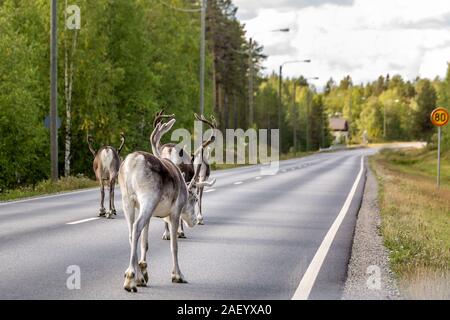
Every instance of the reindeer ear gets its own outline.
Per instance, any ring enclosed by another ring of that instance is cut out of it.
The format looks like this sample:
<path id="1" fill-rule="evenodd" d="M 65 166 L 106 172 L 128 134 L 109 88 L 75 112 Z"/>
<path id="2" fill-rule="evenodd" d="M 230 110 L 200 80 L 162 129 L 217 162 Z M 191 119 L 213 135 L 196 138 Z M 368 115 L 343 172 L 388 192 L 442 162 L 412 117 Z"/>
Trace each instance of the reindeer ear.
<path id="1" fill-rule="evenodd" d="M 181 149 L 179 152 L 179 156 L 182 158 L 184 154 L 184 149 Z"/>

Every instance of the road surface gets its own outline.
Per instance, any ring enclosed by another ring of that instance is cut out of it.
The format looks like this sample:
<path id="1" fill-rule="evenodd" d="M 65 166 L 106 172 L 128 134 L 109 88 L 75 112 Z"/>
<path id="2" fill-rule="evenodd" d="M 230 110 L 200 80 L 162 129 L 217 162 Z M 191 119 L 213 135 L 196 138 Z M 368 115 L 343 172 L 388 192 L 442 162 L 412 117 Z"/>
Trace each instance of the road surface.
<path id="1" fill-rule="evenodd" d="M 186 229 L 187 239 L 179 240 L 179 255 L 180 267 L 189 284 L 171 284 L 172 267 L 169 241 L 162 240 L 163 222 L 155 218 L 150 223 L 148 260 L 150 276 L 149 286 L 133 294 L 123 290 L 123 276 L 129 261 L 128 232 L 122 209 L 120 192 L 116 192 L 117 217 L 113 220 L 94 219 L 98 211 L 99 191 L 92 189 L 51 196 L 0 204 L 0 299 L 286 299 L 297 298 L 322 299 L 340 299 L 345 279 L 357 212 L 359 207 L 366 173 L 361 171 L 361 158 L 374 152 L 373 148 L 319 154 L 281 162 L 279 173 L 262 177 L 259 165 L 212 172 L 218 182 L 204 196 L 205 225 Z M 69 290 L 66 284 L 69 274 L 65 272 L 72 265 L 79 266 L 81 289 Z M 335 232 L 329 231 L 339 214 L 343 221 L 334 224 Z"/>

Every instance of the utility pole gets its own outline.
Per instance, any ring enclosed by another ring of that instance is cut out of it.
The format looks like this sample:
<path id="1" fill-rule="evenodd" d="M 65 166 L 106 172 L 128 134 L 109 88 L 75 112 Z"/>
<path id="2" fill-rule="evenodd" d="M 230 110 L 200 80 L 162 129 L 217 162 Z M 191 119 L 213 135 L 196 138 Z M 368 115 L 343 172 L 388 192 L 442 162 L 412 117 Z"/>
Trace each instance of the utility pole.
<path id="1" fill-rule="evenodd" d="M 205 44 L 206 38 L 205 40 L 206 28 L 206 7 L 207 3 L 206 0 L 202 0 L 201 15 L 201 30 L 200 53 L 200 114 L 201 116 L 204 112 L 204 89 L 205 69 Z"/>
<path id="2" fill-rule="evenodd" d="M 249 42 L 248 62 L 249 64 L 249 89 L 248 87 L 249 93 L 249 120 L 248 127 L 252 126 L 254 121 L 253 102 L 253 90 L 254 92 L 253 83 L 253 41 L 250 37 Z"/>
<path id="3" fill-rule="evenodd" d="M 50 39 L 50 105 L 50 135 L 51 157 L 51 180 L 55 183 L 58 179 L 58 146 L 57 123 L 57 0 L 51 0 L 51 23 L 50 28 L 51 32 Z"/>
<path id="4" fill-rule="evenodd" d="M 282 123 L 281 118 L 282 98 L 282 74 L 283 64 L 279 66 L 279 77 L 278 100 L 278 125 L 280 141 L 280 152 L 281 150 L 281 144 L 282 140 L 281 127 Z"/>
<path id="5" fill-rule="evenodd" d="M 297 124 L 298 120 L 299 120 L 297 116 L 296 99 L 296 86 L 297 82 L 295 78 L 294 80 L 293 89 L 293 136 L 294 152 L 295 156 L 297 152 Z"/>

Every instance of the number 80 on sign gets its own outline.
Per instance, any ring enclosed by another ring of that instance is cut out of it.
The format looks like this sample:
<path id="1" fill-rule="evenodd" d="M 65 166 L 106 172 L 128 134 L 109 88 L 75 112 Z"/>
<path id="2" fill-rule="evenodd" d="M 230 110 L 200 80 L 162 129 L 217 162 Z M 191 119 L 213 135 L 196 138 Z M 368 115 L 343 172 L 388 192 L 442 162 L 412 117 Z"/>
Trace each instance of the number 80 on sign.
<path id="1" fill-rule="evenodd" d="M 431 122 L 436 126 L 441 127 L 447 125 L 449 121 L 450 115 L 449 117 L 449 112 L 445 109 L 440 107 L 432 111 L 430 118 L 431 118 Z"/>

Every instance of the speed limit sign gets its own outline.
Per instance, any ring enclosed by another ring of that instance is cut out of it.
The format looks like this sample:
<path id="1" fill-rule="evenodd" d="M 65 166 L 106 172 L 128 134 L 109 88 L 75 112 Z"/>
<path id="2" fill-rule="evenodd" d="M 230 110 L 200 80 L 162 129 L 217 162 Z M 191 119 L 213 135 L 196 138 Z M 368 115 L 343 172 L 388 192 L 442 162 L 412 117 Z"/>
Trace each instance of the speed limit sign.
<path id="1" fill-rule="evenodd" d="M 449 121 L 449 112 L 445 109 L 441 107 L 439 107 L 432 111 L 431 116 L 431 122 L 436 126 L 441 127 L 447 125 Z"/>
<path id="2" fill-rule="evenodd" d="M 441 127 L 442 127 L 448 124 L 449 120 L 449 113 L 445 108 L 439 107 L 432 111 L 431 115 L 430 116 L 431 121 L 434 125 L 438 127 L 438 151 L 437 172 L 437 185 L 439 189 L 440 183 L 440 166 L 441 144 Z"/>

